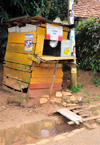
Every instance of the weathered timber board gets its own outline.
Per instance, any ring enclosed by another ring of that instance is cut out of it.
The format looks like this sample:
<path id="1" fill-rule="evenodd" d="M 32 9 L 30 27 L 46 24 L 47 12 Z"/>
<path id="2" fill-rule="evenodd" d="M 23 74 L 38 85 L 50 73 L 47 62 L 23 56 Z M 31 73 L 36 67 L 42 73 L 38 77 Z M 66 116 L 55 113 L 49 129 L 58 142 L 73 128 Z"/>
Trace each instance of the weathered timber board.
<path id="1" fill-rule="evenodd" d="M 40 78 L 36 77 L 38 78 L 31 78 L 30 80 L 30 84 L 34 84 L 45 83 L 51 83 L 52 79 L 53 78 Z M 55 78 L 54 83 L 58 83 L 59 81 L 59 83 L 63 81 L 62 78 Z"/>
<path id="2" fill-rule="evenodd" d="M 33 67 L 32 70 L 32 77 L 34 77 L 35 73 L 37 76 L 37 74 L 41 75 L 39 74 L 44 75 L 48 75 L 46 74 L 51 75 L 53 76 L 54 68 L 49 68 L 37 67 Z M 62 68 L 57 68 L 56 74 L 56 78 L 58 76 L 59 77 L 63 77 L 63 73 Z"/>
<path id="3" fill-rule="evenodd" d="M 21 33 L 17 33 L 11 32 L 10 34 L 9 32 L 8 39 L 8 43 L 24 43 L 25 45 L 25 34 L 33 34 L 33 43 L 36 43 L 36 32 L 28 32 L 24 33 L 26 32 Z"/>
<path id="4" fill-rule="evenodd" d="M 69 33 L 70 30 L 71 29 L 67 27 L 63 27 L 63 31 L 68 31 Z"/>
<path id="5" fill-rule="evenodd" d="M 48 74 L 34 74 L 33 73 L 32 78 L 45 78 L 43 79 L 48 78 L 52 78 L 53 75 L 50 73 L 51 74 L 46 73 Z M 61 78 L 62 80 L 62 74 L 61 76 L 58 72 L 58 74 L 56 74 L 56 78 Z"/>
<path id="6" fill-rule="evenodd" d="M 8 62 L 4 62 L 4 66 L 14 69 L 15 69 L 27 72 L 31 72 L 32 71 L 31 66 L 27 65 L 25 65 L 14 63 Z"/>
<path id="7" fill-rule="evenodd" d="M 5 57 L 5 61 L 7 61 L 17 63 L 28 65 L 32 65 L 32 60 L 31 60 L 27 58 L 27 54 L 16 53 L 10 52 L 6 52 Z"/>
<path id="8" fill-rule="evenodd" d="M 68 33 L 69 32 L 64 32 L 63 30 L 63 39 L 67 39 Z"/>
<path id="9" fill-rule="evenodd" d="M 52 63 L 48 62 L 50 63 L 43 63 L 43 62 L 39 64 L 35 63 L 34 62 L 32 66 L 35 67 L 48 67 L 52 68 L 53 67 L 54 68 L 55 67 L 55 63 L 50 62 Z M 58 68 L 62 68 L 63 64 L 59 63 L 57 67 Z"/>
<path id="10" fill-rule="evenodd" d="M 17 80 L 18 80 L 28 83 L 30 82 L 30 79 L 31 73 L 18 70 L 11 69 L 6 67 L 4 67 L 4 76 L 5 76 L 16 79 Z"/>
<path id="11" fill-rule="evenodd" d="M 68 109 L 66 108 L 62 109 L 57 110 L 57 112 L 58 112 L 62 115 L 66 117 L 71 120 L 77 124 L 80 124 L 78 123 L 82 121 L 82 117 L 78 115 L 77 115 Z"/>
<path id="12" fill-rule="evenodd" d="M 35 54 L 40 55 L 44 54 L 43 53 L 44 41 L 44 40 L 46 37 L 46 28 L 37 27 L 37 40 L 36 47 Z"/>
<path id="13" fill-rule="evenodd" d="M 25 44 L 21 44 L 20 42 L 20 44 L 12 43 L 7 43 L 7 47 L 6 50 L 7 52 L 20 53 L 24 53 L 29 54 L 30 53 L 34 53 L 35 51 L 36 44 L 33 44 L 33 46 L 32 51 L 25 51 Z"/>
<path id="14" fill-rule="evenodd" d="M 19 91 L 25 88 L 28 88 L 28 84 L 17 80 L 15 79 L 9 78 L 8 79 L 5 75 L 3 79 L 3 84 L 12 88 L 16 90 L 20 90 Z"/>
<path id="15" fill-rule="evenodd" d="M 45 94 L 49 94 L 49 90 L 51 89 L 33 89 L 35 90 L 29 89 L 29 97 L 31 98 L 35 98 L 39 96 L 41 96 Z M 60 88 L 53 88 L 53 93 L 54 93 Z"/>
<path id="16" fill-rule="evenodd" d="M 38 27 L 37 28 L 37 35 L 40 34 L 44 35 L 45 39 L 46 37 L 46 28 Z"/>
<path id="17" fill-rule="evenodd" d="M 52 83 L 40 83 L 36 84 L 30 84 L 30 89 L 35 89 L 39 88 L 41 89 L 45 88 L 43 89 L 47 88 L 50 88 L 51 84 Z M 58 90 L 61 89 L 62 82 L 57 82 L 59 83 L 54 83 L 53 88 L 58 88 Z"/>
<path id="18" fill-rule="evenodd" d="M 38 55 L 42 55 L 43 53 L 44 41 L 45 38 L 44 35 L 42 35 L 38 34 L 37 36 L 37 40 L 35 54 Z"/>

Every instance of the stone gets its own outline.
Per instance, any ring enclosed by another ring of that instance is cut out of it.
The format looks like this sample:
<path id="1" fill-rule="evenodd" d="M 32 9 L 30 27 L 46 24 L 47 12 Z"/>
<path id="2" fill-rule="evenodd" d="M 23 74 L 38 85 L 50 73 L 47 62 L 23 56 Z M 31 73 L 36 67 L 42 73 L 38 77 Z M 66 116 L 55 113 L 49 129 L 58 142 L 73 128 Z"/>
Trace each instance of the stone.
<path id="1" fill-rule="evenodd" d="M 27 135 L 26 140 L 27 143 L 31 141 L 36 140 L 30 136 L 28 136 Z"/>
<path id="2" fill-rule="evenodd" d="M 56 116 L 52 117 L 56 124 L 59 125 L 64 124 L 66 122 L 66 118 L 63 116 Z"/>
<path id="3" fill-rule="evenodd" d="M 74 134 L 75 133 L 71 132 L 67 134 L 67 137 L 70 137 L 74 135 Z"/>
<path id="4" fill-rule="evenodd" d="M 76 103 L 76 99 L 74 95 L 73 94 L 70 98 L 70 102 L 75 103 Z"/>
<path id="5" fill-rule="evenodd" d="M 49 130 L 44 129 L 42 130 L 41 131 L 41 137 L 43 138 L 51 136 L 50 135 L 50 134 Z"/>
<path id="6" fill-rule="evenodd" d="M 48 99 L 46 98 L 40 98 L 39 102 L 41 103 L 39 104 L 43 104 L 48 102 Z"/>
<path id="7" fill-rule="evenodd" d="M 67 107 L 72 107 L 78 105 L 76 104 L 67 104 Z"/>
<path id="8" fill-rule="evenodd" d="M 68 89 L 66 89 L 66 92 L 70 92 L 70 93 L 72 92 Z"/>
<path id="9" fill-rule="evenodd" d="M 79 103 L 80 102 L 82 102 L 83 98 L 81 97 L 76 97 L 76 101 Z"/>
<path id="10" fill-rule="evenodd" d="M 80 129 L 76 129 L 72 131 L 74 132 L 72 133 L 77 133 L 81 131 Z"/>
<path id="11" fill-rule="evenodd" d="M 64 101 L 62 105 L 65 107 L 67 106 L 67 103 L 65 102 Z"/>
<path id="12" fill-rule="evenodd" d="M 43 95 L 40 97 L 45 98 L 49 98 L 51 96 L 47 95 Z"/>
<path id="13" fill-rule="evenodd" d="M 5 139 L 1 137 L 0 138 L 0 145 L 5 145 Z"/>
<path id="14" fill-rule="evenodd" d="M 66 138 L 66 136 L 60 135 L 56 135 L 58 136 L 54 137 L 54 141 L 56 141 L 61 140 Z"/>
<path id="15" fill-rule="evenodd" d="M 56 97 L 61 98 L 62 97 L 62 93 L 60 92 L 56 92 Z"/>
<path id="16" fill-rule="evenodd" d="M 42 140 L 36 143 L 38 145 L 42 145 L 47 143 L 51 140 L 47 139 L 43 139 L 45 140 Z"/>
<path id="17" fill-rule="evenodd" d="M 62 91 L 62 95 L 65 96 L 71 96 L 72 95 L 71 92 L 68 92 Z"/>
<path id="18" fill-rule="evenodd" d="M 52 126 L 52 122 L 48 122 L 50 121 L 44 123 L 45 128 L 46 127 L 48 127 Z"/>
<path id="19" fill-rule="evenodd" d="M 25 144 L 28 145 L 37 145 L 35 144 Z"/>
<path id="20" fill-rule="evenodd" d="M 62 100 L 62 98 L 55 98 L 55 101 L 54 102 L 58 104 L 60 104 Z"/>

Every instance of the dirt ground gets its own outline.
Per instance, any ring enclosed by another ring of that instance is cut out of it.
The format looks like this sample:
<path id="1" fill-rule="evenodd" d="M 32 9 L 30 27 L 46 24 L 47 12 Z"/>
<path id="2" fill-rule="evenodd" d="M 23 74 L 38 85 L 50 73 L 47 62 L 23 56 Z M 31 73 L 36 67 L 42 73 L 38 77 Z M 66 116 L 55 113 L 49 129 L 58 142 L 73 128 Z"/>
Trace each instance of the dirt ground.
<path id="1" fill-rule="evenodd" d="M 0 65 L 0 129 L 3 129 L 11 127 L 16 125 L 20 125 L 24 123 L 28 123 L 34 121 L 40 121 L 38 120 L 43 119 L 49 116 L 47 115 L 51 113 L 58 107 L 59 107 L 58 105 L 54 105 L 50 103 L 49 102 L 43 105 L 33 107 L 29 108 L 24 108 L 15 104 L 8 104 L 7 102 L 7 98 L 11 96 L 12 94 L 9 92 L 2 89 L 3 71 L 3 66 L 1 62 Z M 92 104 L 95 105 L 99 103 L 100 105 L 100 98 L 99 100 L 100 94 L 100 86 L 96 87 L 91 80 L 93 76 L 94 75 L 92 71 L 88 71 L 78 70 L 78 82 L 84 85 L 82 86 L 81 91 L 82 92 L 73 93 L 73 95 L 78 96 L 83 98 L 83 104 L 90 105 Z M 65 76 L 69 77 L 68 76 L 69 72 L 65 72 Z M 66 83 L 69 82 L 65 80 L 65 81 L 65 87 L 67 87 Z"/>

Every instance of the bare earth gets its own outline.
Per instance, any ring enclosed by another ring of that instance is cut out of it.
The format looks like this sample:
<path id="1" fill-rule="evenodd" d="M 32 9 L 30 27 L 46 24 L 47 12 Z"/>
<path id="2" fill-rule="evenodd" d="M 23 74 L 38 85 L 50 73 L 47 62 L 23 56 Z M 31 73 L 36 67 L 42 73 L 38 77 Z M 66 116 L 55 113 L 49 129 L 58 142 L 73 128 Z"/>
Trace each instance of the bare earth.
<path id="1" fill-rule="evenodd" d="M 0 129 L 3 129 L 18 125 L 25 123 L 36 121 L 38 121 L 47 117 L 48 117 L 48 114 L 52 113 L 58 107 L 57 105 L 53 105 L 49 102 L 43 105 L 41 105 L 29 108 L 24 108 L 20 106 L 16 106 L 15 104 L 8 104 L 6 99 L 12 95 L 11 93 L 6 91 L 2 89 L 3 71 L 3 67 L 1 62 L 0 64 Z M 98 99 L 97 100 L 98 96 L 100 95 L 100 86 L 96 87 L 91 81 L 91 80 L 93 76 L 93 72 L 91 71 L 86 71 L 78 70 L 78 82 L 82 83 L 83 85 L 81 92 L 76 93 L 72 93 L 76 96 L 80 96 L 83 97 L 83 104 L 91 105 L 92 104 L 98 104 L 100 99 Z M 68 72 L 64 72 L 66 73 L 64 74 L 68 76 Z M 90 101 L 90 103 L 88 103 L 88 98 Z M 96 99 L 97 99 L 96 101 L 93 100 Z M 66 85 L 66 80 L 65 83 Z"/>

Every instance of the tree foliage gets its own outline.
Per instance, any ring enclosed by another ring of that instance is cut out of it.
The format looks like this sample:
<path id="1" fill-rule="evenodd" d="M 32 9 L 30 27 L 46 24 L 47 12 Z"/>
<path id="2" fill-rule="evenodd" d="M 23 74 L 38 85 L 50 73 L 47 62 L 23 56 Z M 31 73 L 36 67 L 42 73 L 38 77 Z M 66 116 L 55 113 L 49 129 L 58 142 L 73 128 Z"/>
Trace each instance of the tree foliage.
<path id="1" fill-rule="evenodd" d="M 29 14 L 31 16 L 40 15 L 46 18 L 51 20 L 55 19 L 56 16 L 60 16 L 61 19 L 63 19 L 68 16 L 68 0 L 48 0 L 50 1 L 46 0 L 1 0 L 0 9 L 0 21 L 3 22 L 3 20 L 13 17 L 21 16 L 27 14 Z"/>
<path id="2" fill-rule="evenodd" d="M 89 70 L 93 70 L 94 72 L 99 71 L 100 71 L 100 18 L 98 17 L 94 17 L 91 19 L 89 19 L 85 21 L 80 22 L 77 26 L 76 29 L 76 43 L 77 55 L 77 59 L 78 67 L 84 69 Z"/>

